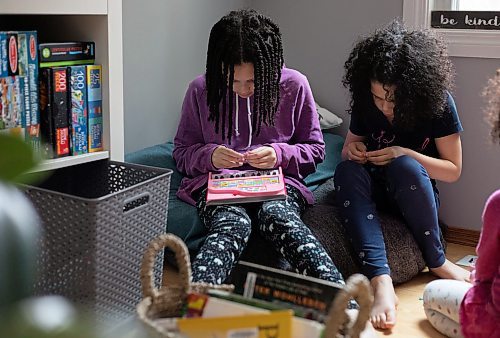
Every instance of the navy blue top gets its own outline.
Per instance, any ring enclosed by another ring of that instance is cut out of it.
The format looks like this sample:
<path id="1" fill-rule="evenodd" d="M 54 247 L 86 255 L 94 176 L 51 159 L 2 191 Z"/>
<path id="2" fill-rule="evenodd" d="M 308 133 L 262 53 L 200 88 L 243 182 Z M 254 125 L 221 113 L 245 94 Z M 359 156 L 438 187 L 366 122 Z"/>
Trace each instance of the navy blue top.
<path id="1" fill-rule="evenodd" d="M 451 95 L 448 92 L 447 105 L 442 114 L 434 117 L 427 123 L 423 125 L 419 125 L 414 131 L 404 131 L 399 129 L 391 124 L 373 103 L 373 109 L 364 116 L 352 112 L 349 130 L 354 134 L 360 136 L 365 136 L 364 142 L 367 147 L 367 151 L 371 151 L 381 149 L 392 146 L 401 146 L 435 158 L 440 158 L 439 154 L 436 147 L 435 139 L 443 137 L 459 132 L 463 130 L 457 111 L 455 103 Z"/>

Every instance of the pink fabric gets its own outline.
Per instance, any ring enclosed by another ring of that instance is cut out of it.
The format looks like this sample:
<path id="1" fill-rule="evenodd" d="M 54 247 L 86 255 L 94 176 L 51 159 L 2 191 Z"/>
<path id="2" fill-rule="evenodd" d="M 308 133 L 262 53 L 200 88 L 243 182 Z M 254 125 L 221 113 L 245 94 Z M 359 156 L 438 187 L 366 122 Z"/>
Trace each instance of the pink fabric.
<path id="1" fill-rule="evenodd" d="M 490 197 L 486 203 L 483 215 L 483 228 L 481 234 L 479 243 L 476 249 L 478 257 L 474 271 L 472 275 L 474 285 L 466 294 L 461 304 L 460 313 L 460 322 L 463 335 L 467 338 L 476 338 L 500 337 L 500 190 L 496 190 Z"/>

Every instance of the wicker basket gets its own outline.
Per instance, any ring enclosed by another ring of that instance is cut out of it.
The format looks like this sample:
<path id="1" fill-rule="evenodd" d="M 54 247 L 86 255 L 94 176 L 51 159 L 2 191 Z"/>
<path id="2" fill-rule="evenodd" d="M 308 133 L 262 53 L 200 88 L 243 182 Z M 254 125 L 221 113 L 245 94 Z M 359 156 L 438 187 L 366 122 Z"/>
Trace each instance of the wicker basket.
<path id="1" fill-rule="evenodd" d="M 184 335 L 170 331 L 161 324 L 161 318 L 179 317 L 186 300 L 188 293 L 193 291 L 205 293 L 211 288 L 233 290 L 231 285 L 216 285 L 201 283 L 191 283 L 191 267 L 187 248 L 181 239 L 171 234 L 167 234 L 158 237 L 150 243 L 144 254 L 141 270 L 141 279 L 144 298 L 137 306 L 138 317 L 153 338 L 186 338 Z M 339 291 L 330 309 L 328 318 L 325 324 L 325 330 L 323 338 L 346 337 L 359 337 L 360 333 L 364 328 L 368 319 L 373 298 L 368 280 L 360 274 L 355 274 L 349 278 L 344 288 Z M 163 251 L 163 247 L 168 247 L 175 255 L 178 267 L 178 275 L 175 281 L 166 282 L 165 277 L 160 290 L 156 289 L 154 283 L 154 273 L 153 268 L 155 260 L 157 254 Z M 360 309 L 356 321 L 353 323 L 345 310 L 351 297 L 358 302 Z"/>

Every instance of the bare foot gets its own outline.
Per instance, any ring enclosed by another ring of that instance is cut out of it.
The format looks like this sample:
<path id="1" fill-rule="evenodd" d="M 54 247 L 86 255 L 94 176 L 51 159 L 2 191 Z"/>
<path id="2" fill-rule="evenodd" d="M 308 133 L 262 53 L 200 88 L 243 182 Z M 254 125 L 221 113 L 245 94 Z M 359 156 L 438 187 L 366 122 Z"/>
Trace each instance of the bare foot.
<path id="1" fill-rule="evenodd" d="M 371 311 L 370 318 L 373 327 L 380 329 L 391 329 L 396 324 L 396 308 L 398 303 L 398 299 L 393 286 L 391 277 L 388 275 L 381 275 L 372 278 L 370 282 L 374 293 L 374 303 Z"/>
<path id="2" fill-rule="evenodd" d="M 429 270 L 436 275 L 441 278 L 446 279 L 452 279 L 461 281 L 470 282 L 470 272 L 467 270 L 460 267 L 446 259 L 445 263 L 439 267 L 435 268 L 430 268 Z"/>

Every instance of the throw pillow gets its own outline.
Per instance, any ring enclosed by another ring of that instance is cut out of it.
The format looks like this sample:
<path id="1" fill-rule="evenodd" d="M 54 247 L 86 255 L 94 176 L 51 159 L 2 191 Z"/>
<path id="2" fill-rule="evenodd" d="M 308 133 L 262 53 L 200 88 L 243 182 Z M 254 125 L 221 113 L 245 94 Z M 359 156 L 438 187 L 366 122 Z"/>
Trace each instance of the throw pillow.
<path id="1" fill-rule="evenodd" d="M 341 125 L 343 121 L 341 118 L 332 112 L 322 107 L 317 103 L 316 104 L 317 112 L 318 112 L 320 120 L 320 126 L 322 130 L 334 128 Z"/>

